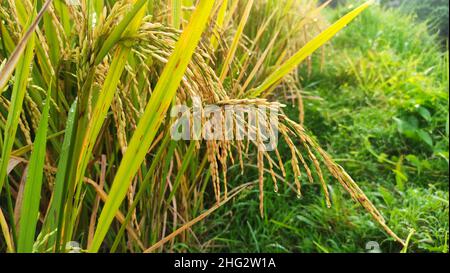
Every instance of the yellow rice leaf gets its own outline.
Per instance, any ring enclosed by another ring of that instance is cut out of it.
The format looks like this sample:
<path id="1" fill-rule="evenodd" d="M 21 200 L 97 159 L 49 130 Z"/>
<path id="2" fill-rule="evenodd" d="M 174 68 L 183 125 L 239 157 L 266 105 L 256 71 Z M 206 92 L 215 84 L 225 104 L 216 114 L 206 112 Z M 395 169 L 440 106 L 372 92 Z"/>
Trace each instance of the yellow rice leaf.
<path id="1" fill-rule="evenodd" d="M 243 31 L 249 17 L 251 9 L 253 5 L 254 0 L 249 0 L 249 1 L 246 6 L 245 10 L 238 27 L 232 43 L 230 47 L 229 51 L 223 65 L 220 77 L 221 82 L 223 82 L 227 75 L 229 71 L 230 66 L 233 60 L 241 38 L 243 33 Z"/>
<path id="2" fill-rule="evenodd" d="M 210 0 L 201 0 L 192 16 L 190 22 L 181 35 L 171 56 L 157 84 L 143 115 L 131 140 L 120 165 L 108 196 L 108 200 L 105 204 L 99 219 L 97 228 L 89 252 L 97 252 L 121 204 L 125 197 L 132 180 L 144 159 L 149 149 L 160 126 L 184 75 L 188 65 L 199 42 L 202 34 L 207 24 L 214 2 Z"/>
<path id="3" fill-rule="evenodd" d="M 363 4 L 347 14 L 308 43 L 293 56 L 288 60 L 265 80 L 260 86 L 249 91 L 249 97 L 252 98 L 258 97 L 270 88 L 288 74 L 295 69 L 298 65 L 319 48 L 327 42 L 354 19 L 375 1 L 371 0 Z M 268 95 L 268 91 L 264 95 Z"/>

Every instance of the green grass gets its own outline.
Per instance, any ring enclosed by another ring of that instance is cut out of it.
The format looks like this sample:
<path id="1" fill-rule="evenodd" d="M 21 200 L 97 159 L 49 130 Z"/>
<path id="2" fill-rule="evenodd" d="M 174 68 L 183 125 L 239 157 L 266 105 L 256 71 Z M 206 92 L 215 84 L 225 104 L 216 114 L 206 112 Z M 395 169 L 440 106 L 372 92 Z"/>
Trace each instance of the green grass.
<path id="1" fill-rule="evenodd" d="M 305 126 L 312 131 L 320 143 L 329 143 L 327 149 L 360 185 L 386 217 L 393 230 L 404 239 L 415 229 L 406 251 L 413 252 L 448 252 L 449 219 L 448 122 L 448 52 L 442 52 L 438 36 L 429 34 L 426 23 L 419 23 L 411 16 L 406 15 L 397 10 L 374 8 L 357 19 L 358 24 L 350 26 L 334 40 L 327 50 L 324 64 L 316 59 L 310 77 L 306 66 L 300 71 L 305 100 Z M 277 194 L 268 190 L 266 201 L 266 218 L 258 219 L 249 216 L 256 212 L 258 205 L 252 197 L 257 192 L 248 192 L 249 197 L 243 197 L 223 209 L 224 216 L 214 218 L 199 229 L 202 240 L 209 243 L 199 246 L 200 250 L 251 252 L 366 252 L 366 244 L 371 241 L 379 242 L 382 252 L 401 252 L 401 248 L 377 229 L 366 215 L 357 210 L 347 195 L 338 186 L 330 185 L 333 207 L 329 210 L 324 201 L 318 197 L 320 190 L 317 186 L 307 186 L 305 198 L 298 200 L 286 191 L 281 191 Z M 299 114 L 296 106 L 288 106 L 288 115 L 294 118 Z M 333 18 L 345 10 L 341 7 L 329 15 Z M 287 147 L 279 149 L 289 153 Z"/>
<path id="2" fill-rule="evenodd" d="M 449 28 L 449 2 L 446 0 L 430 0 L 426 1 L 416 0 L 406 0 L 398 1 L 386 0 L 382 0 L 382 3 L 390 7 L 396 7 L 400 8 L 403 12 L 415 14 L 418 20 L 425 21 L 432 31 L 434 32 L 438 31 L 443 38 L 448 40 Z"/>

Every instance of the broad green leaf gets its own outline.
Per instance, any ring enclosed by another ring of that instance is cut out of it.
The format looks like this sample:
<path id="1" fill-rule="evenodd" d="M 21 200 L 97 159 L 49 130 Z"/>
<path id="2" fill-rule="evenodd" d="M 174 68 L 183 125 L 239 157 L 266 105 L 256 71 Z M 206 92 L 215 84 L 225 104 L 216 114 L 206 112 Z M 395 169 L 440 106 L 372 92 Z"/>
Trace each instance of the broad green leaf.
<path id="1" fill-rule="evenodd" d="M 431 147 L 433 146 L 433 140 L 430 134 L 427 132 L 423 130 L 419 130 L 418 129 L 417 134 L 421 140 Z"/>
<path id="2" fill-rule="evenodd" d="M 429 122 L 433 119 L 432 118 L 430 111 L 427 108 L 420 106 L 417 109 L 418 113 L 428 122 Z"/>
<path id="3" fill-rule="evenodd" d="M 394 119 L 397 124 L 398 129 L 399 133 L 400 133 L 410 138 L 414 138 L 418 129 L 417 126 L 417 122 L 414 122 L 414 119 L 410 119 L 406 120 L 398 118 L 394 118 Z"/>

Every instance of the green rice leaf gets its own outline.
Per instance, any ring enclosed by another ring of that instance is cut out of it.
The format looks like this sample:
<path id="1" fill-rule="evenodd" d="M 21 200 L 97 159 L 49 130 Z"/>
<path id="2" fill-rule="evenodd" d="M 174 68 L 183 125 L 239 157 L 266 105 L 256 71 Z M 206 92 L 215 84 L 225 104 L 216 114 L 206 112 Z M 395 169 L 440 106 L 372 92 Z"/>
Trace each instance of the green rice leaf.
<path id="1" fill-rule="evenodd" d="M 95 233 L 90 252 L 97 252 L 126 194 L 132 179 L 141 165 L 154 138 L 175 95 L 180 83 L 208 21 L 214 2 L 209 0 L 201 0 L 191 18 L 190 22 L 180 37 L 172 54 L 160 78 L 136 130 L 129 144 L 127 151 L 124 156 L 118 170 L 108 197 L 99 219 L 97 229 Z"/>
<path id="2" fill-rule="evenodd" d="M 269 76 L 266 79 L 260 86 L 249 91 L 249 97 L 254 98 L 258 97 L 291 72 L 304 60 L 327 42 L 341 30 L 353 20 L 362 12 L 371 5 L 374 1 L 370 0 L 363 4 L 347 14 L 308 43 L 293 56 L 282 65 L 273 73 Z M 264 95 L 268 95 L 266 92 Z"/>
<path id="3" fill-rule="evenodd" d="M 181 24 L 182 14 L 182 0 L 171 0 L 172 2 L 172 22 L 172 26 L 177 29 L 179 29 Z"/>
<path id="4" fill-rule="evenodd" d="M 44 5 L 41 10 L 37 16 L 31 24 L 22 38 L 17 45 L 14 51 L 6 64 L 0 72 L 0 95 L 6 85 L 19 62 L 20 58 L 26 49 L 27 45 L 29 41 L 32 37 L 39 23 L 45 12 L 53 0 L 48 0 Z M 1 181 L 1 175 L 0 178 Z"/>
<path id="5" fill-rule="evenodd" d="M 108 37 L 104 43 L 97 56 L 95 60 L 95 64 L 99 64 L 108 53 L 126 33 L 126 30 L 133 28 L 136 30 L 136 22 L 138 27 L 143 16 L 143 13 L 141 16 L 137 16 L 139 12 L 145 11 L 144 5 L 147 3 L 147 0 L 138 0 L 133 6 L 132 10 L 129 12 L 127 14 Z"/>
<path id="6" fill-rule="evenodd" d="M 76 182 L 80 183 L 84 174 L 87 164 L 92 152 L 93 147 L 95 143 L 113 99 L 122 74 L 128 59 L 131 49 L 129 46 L 122 45 L 117 48 L 107 76 L 102 88 L 101 95 L 97 100 L 92 111 L 92 114 L 85 132 L 81 148 L 80 157 L 78 164 L 76 175 Z M 144 5 L 147 1 L 137 1 L 131 13 L 134 16 L 131 21 L 125 20 L 121 22 L 116 30 L 118 29 L 122 30 L 120 33 L 115 33 L 119 36 L 124 32 L 134 33 L 138 28 L 143 18 L 146 7 Z M 122 29 L 121 26 L 124 21 L 127 23 L 127 29 Z M 139 16 L 135 16 L 137 12 Z M 113 40 L 116 42 L 119 40 Z M 135 12 L 138 7 L 139 9 Z"/>
<path id="7" fill-rule="evenodd" d="M 220 75 L 220 79 L 223 83 L 229 71 L 232 61 L 233 60 L 241 38 L 246 24 L 250 14 L 250 12 L 252 8 L 254 0 L 250 0 L 247 4 L 245 10 L 238 27 L 227 55 L 223 65 L 222 70 Z"/>
<path id="8" fill-rule="evenodd" d="M 49 211 L 48 211 L 43 231 L 47 234 L 57 229 L 56 238 L 56 246 L 59 247 L 59 240 L 61 236 L 61 232 L 63 216 L 64 197 L 67 190 L 67 184 L 70 168 L 70 155 L 72 151 L 73 144 L 75 141 L 74 136 L 75 138 L 74 130 L 76 126 L 76 118 L 77 101 L 75 101 L 69 111 L 69 115 L 67 120 L 63 144 L 62 147 L 55 180 L 55 184 L 52 198 Z M 49 242 L 51 246 L 53 242 L 52 237 Z"/>
<path id="9" fill-rule="evenodd" d="M 22 111 L 22 106 L 27 86 L 30 73 L 30 68 L 34 53 L 35 38 L 31 31 L 29 38 L 25 38 L 29 41 L 24 50 L 24 55 L 19 58 L 20 53 L 17 53 L 17 68 L 15 76 L 15 80 L 10 101 L 10 106 L 8 110 L 8 116 L 5 128 L 2 151 L 0 161 L 0 193 L 2 189 L 7 175 L 6 172 L 15 138 L 19 121 L 20 115 Z M 0 82 L 4 82 L 6 83 L 9 71 L 14 70 L 15 64 L 14 55 L 10 65 L 5 65 L 10 67 L 8 68 L 4 68 L 6 72 L 2 71 L 0 78 Z M 21 52 L 20 48 L 17 52 Z"/>
<path id="10" fill-rule="evenodd" d="M 43 171 L 46 154 L 46 147 L 49 113 L 51 96 L 51 92 L 49 90 L 47 97 L 34 143 L 34 147 L 29 164 L 28 172 L 24 190 L 24 194 L 22 206 L 22 211 L 20 219 L 20 227 L 18 245 L 17 251 L 20 253 L 28 253 L 32 252 L 35 238 L 35 234 L 39 213 L 39 208 L 41 196 L 41 192 L 43 177 Z"/>

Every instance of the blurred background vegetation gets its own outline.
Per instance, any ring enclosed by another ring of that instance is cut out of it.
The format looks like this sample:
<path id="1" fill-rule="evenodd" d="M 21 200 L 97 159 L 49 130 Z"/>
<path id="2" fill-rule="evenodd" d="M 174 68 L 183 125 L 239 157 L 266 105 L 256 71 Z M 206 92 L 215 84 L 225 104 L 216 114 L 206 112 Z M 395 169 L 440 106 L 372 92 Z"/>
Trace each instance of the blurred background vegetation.
<path id="1" fill-rule="evenodd" d="M 449 1 L 445 0 L 429 0 L 425 1 L 421 0 L 382 0 L 382 4 L 388 7 L 399 8 L 405 13 L 414 14 L 418 19 L 422 21 L 426 21 L 429 27 L 433 30 L 438 30 L 443 38 L 448 37 L 449 32 Z"/>
<path id="2" fill-rule="evenodd" d="M 382 5 L 371 8 L 345 30 L 326 48 L 324 56 L 313 58 L 312 66 L 305 65 L 299 72 L 304 100 L 305 124 L 322 144 L 330 144 L 326 148 L 332 155 L 354 178 L 382 212 L 395 232 L 405 239 L 410 236 L 407 252 L 448 252 L 449 218 L 449 170 L 448 153 L 449 149 L 448 82 L 448 1 L 409 1 L 381 1 Z M 381 252 L 401 252 L 401 247 L 382 232 L 339 186 L 329 186 L 333 199 L 333 207 L 328 210 L 317 185 L 306 185 L 304 198 L 298 200 L 284 187 L 277 193 L 268 191 L 265 203 L 267 215 L 263 218 L 255 217 L 258 213 L 257 189 L 248 193 L 223 208 L 208 220 L 195 228 L 201 242 L 207 242 L 189 251 L 276 252 L 367 252 L 366 245 L 372 241 L 379 243 Z M 327 17 L 333 21 L 352 7 L 342 1 L 327 11 Z M 298 121 L 299 108 L 287 100 L 287 114 Z M 236 172 L 234 182 L 238 184 L 255 178 L 258 174 L 243 176 Z M 185 250 L 186 246 L 178 245 L 179 250 Z"/>

